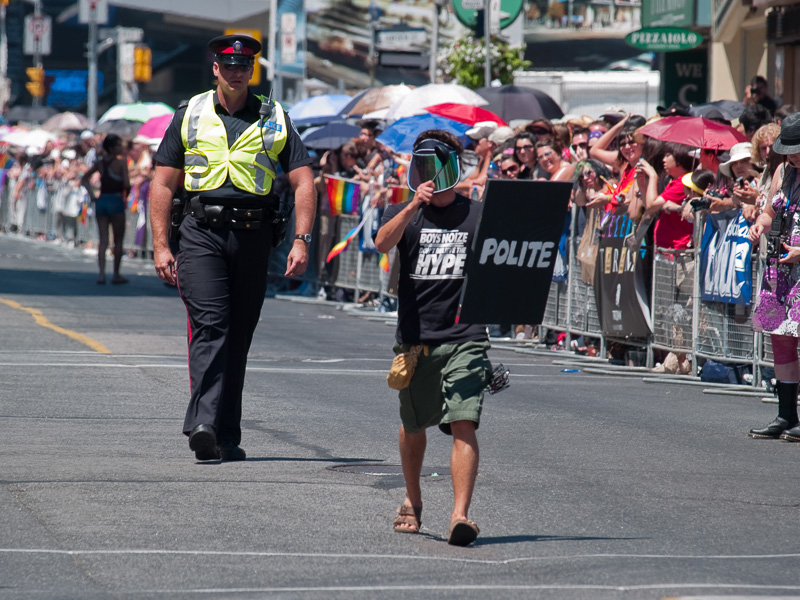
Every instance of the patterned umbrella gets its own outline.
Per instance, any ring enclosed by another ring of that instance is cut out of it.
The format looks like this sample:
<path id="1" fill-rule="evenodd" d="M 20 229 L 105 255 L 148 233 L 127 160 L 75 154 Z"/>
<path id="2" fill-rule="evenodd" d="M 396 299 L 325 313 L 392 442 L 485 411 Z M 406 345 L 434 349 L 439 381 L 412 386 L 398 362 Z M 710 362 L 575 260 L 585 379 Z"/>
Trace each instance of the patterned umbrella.
<path id="1" fill-rule="evenodd" d="M 100 117 L 98 124 L 111 120 L 120 120 L 135 121 L 143 123 L 154 117 L 174 113 L 174 109 L 164 103 L 158 102 L 149 102 L 145 103 L 140 102 L 128 104 L 118 104 L 113 106 Z"/>
<path id="2" fill-rule="evenodd" d="M 360 116 L 377 110 L 386 109 L 413 90 L 413 88 L 400 83 L 400 85 L 391 85 L 365 90 L 365 92 L 354 98 L 352 103 L 345 107 L 342 111 L 345 115 L 352 117 Z"/>

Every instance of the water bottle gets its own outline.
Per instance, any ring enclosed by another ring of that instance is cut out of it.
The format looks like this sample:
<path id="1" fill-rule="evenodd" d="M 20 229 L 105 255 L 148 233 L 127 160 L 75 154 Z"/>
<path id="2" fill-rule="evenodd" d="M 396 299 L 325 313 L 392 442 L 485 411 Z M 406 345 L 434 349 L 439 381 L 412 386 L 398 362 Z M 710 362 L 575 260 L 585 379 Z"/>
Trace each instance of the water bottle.
<path id="1" fill-rule="evenodd" d="M 497 164 L 493 161 L 491 161 L 488 166 L 487 175 L 488 178 L 497 178 L 499 174 L 499 169 Z"/>
<path id="2" fill-rule="evenodd" d="M 471 199 L 477 201 L 480 199 L 480 198 L 477 185 L 473 185 L 471 195 Z"/>

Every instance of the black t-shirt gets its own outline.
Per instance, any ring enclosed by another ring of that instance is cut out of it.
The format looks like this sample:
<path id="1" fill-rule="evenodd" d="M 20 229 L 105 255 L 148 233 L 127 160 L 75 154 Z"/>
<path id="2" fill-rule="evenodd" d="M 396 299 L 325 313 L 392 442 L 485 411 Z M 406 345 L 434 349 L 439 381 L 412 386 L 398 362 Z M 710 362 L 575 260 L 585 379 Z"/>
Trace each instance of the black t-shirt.
<path id="1" fill-rule="evenodd" d="M 183 170 L 185 149 L 181 137 L 181 127 L 187 106 L 182 104 L 175 113 L 166 131 L 163 139 L 154 158 L 159 164 Z M 247 100 L 243 109 L 230 116 L 220 104 L 217 95 L 214 96 L 215 110 L 225 126 L 229 148 L 240 135 L 253 123 L 259 120 L 259 110 L 262 102 L 249 90 Z M 286 173 L 303 166 L 308 165 L 312 162 L 305 147 L 287 113 L 284 110 L 288 137 L 284 148 L 279 155 L 279 163 L 282 169 Z M 228 178 L 222 186 L 213 192 L 214 197 L 252 200 L 254 195 L 236 188 Z M 267 196 L 273 202 L 277 200 L 277 196 L 271 193 Z"/>
<path id="2" fill-rule="evenodd" d="M 454 202 L 443 208 L 427 205 L 420 208 L 405 229 L 397 247 L 400 269 L 398 289 L 398 321 L 396 338 L 399 342 L 408 344 L 423 343 L 433 345 L 483 340 L 489 339 L 484 325 L 455 323 L 464 279 L 467 259 L 476 231 L 481 204 L 458 194 Z M 389 205 L 383 216 L 381 226 L 391 220 L 406 204 Z"/>

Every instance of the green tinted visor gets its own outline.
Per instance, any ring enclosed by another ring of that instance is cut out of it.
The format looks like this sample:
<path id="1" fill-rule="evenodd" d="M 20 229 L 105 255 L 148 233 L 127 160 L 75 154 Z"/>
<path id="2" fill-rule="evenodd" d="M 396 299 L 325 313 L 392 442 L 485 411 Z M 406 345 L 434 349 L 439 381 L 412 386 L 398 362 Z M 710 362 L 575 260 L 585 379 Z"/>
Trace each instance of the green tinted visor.
<path id="1" fill-rule="evenodd" d="M 456 151 L 450 146 L 437 140 L 428 139 L 422 142 L 414 149 L 409 167 L 408 178 L 408 186 L 414 192 L 421 183 L 433 180 L 435 185 L 434 193 L 449 190 L 457 184 L 460 178 L 460 165 Z"/>

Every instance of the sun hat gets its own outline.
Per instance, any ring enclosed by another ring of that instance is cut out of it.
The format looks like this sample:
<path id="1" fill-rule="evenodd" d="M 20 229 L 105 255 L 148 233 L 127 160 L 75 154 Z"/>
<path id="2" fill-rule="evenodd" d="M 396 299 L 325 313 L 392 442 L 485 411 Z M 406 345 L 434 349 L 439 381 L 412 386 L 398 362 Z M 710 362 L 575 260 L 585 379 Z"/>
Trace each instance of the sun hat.
<path id="1" fill-rule="evenodd" d="M 491 142 L 495 143 L 497 145 L 501 145 L 511 139 L 516 135 L 514 131 L 511 127 L 505 126 L 501 126 L 496 129 L 491 133 L 489 134 L 488 139 Z"/>
<path id="2" fill-rule="evenodd" d="M 781 127 L 780 134 L 773 144 L 773 151 L 783 155 L 796 153 L 800 152 L 800 113 L 794 113 L 785 117 L 781 122 Z"/>
<path id="3" fill-rule="evenodd" d="M 600 116 L 605 120 L 615 123 L 621 120 L 626 117 L 628 113 L 623 108 L 619 106 L 614 105 L 606 108 Z"/>
<path id="4" fill-rule="evenodd" d="M 712 171 L 704 170 L 700 169 L 692 172 L 686 173 L 681 179 L 682 184 L 696 193 L 702 196 L 714 180 L 714 175 Z"/>
<path id="5" fill-rule="evenodd" d="M 465 132 L 468 137 L 475 141 L 478 141 L 484 138 L 486 138 L 499 127 L 498 123 L 493 121 L 484 121 L 475 123 L 473 127 L 469 129 Z"/>
<path id="6" fill-rule="evenodd" d="M 731 163 L 747 158 L 745 159 L 751 160 L 752 144 L 749 142 L 742 142 L 734 145 L 730 150 L 730 156 L 729 160 L 719 165 L 719 171 L 728 177 L 732 177 Z"/>

